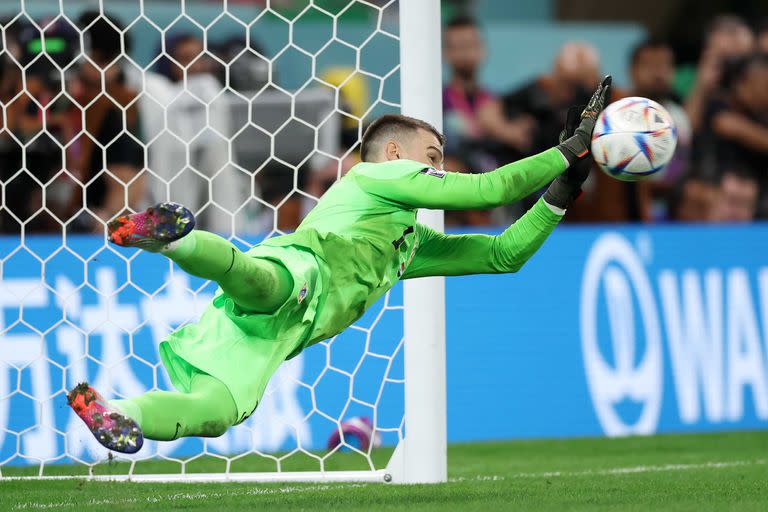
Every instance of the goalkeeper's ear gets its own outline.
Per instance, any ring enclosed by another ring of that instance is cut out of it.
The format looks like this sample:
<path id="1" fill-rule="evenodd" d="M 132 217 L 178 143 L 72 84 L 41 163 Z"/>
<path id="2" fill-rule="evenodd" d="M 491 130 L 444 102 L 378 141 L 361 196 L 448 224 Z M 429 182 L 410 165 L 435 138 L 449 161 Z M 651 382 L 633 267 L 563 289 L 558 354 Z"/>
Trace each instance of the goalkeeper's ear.
<path id="1" fill-rule="evenodd" d="M 384 151 L 385 155 L 387 161 L 397 160 L 402 158 L 402 151 L 400 146 L 398 142 L 394 140 L 388 140 L 384 147 Z"/>

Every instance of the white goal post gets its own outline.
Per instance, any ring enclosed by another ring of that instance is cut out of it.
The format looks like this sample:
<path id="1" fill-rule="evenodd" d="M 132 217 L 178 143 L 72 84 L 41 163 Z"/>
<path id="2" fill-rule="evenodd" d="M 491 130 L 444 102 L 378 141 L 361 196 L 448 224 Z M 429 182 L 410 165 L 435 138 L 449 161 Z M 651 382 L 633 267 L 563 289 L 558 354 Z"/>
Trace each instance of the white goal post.
<path id="1" fill-rule="evenodd" d="M 19 147 L 19 168 L 0 171 L 0 480 L 80 478 L 144 482 L 342 482 L 435 483 L 447 481 L 447 445 L 444 277 L 422 278 L 403 283 L 401 304 L 398 291 L 392 291 L 343 334 L 310 348 L 278 370 L 255 414 L 219 439 L 182 439 L 169 443 L 149 443 L 134 457 L 106 453 L 66 409 L 66 390 L 86 378 L 112 398 L 121 398 L 151 389 L 168 389 L 170 385 L 157 356 L 156 344 L 172 329 L 196 319 L 216 287 L 190 277 L 157 256 L 115 250 L 96 235 L 73 234 L 74 219 L 61 217 L 62 195 L 72 190 L 85 197 L 98 179 L 122 180 L 124 207 L 132 209 L 130 188 L 142 179 L 152 199 L 175 199 L 194 188 L 206 193 L 199 206 L 210 230 L 222 232 L 243 248 L 261 239 L 240 234 L 243 225 L 270 235 L 281 234 L 278 212 L 297 197 L 304 213 L 315 203 L 304 177 L 320 168 L 334 170 L 338 179 L 356 145 L 343 146 L 338 132 L 350 121 L 358 122 L 358 132 L 379 113 L 398 110 L 442 129 L 441 0 L 266 0 L 260 11 L 247 20 L 248 7 L 222 1 L 217 10 L 204 2 L 178 0 L 178 15 L 168 10 L 172 2 L 139 1 L 134 12 L 123 1 L 93 3 L 98 16 L 121 34 L 119 65 L 138 96 L 128 103 L 111 98 L 103 70 L 101 92 L 122 112 L 122 130 L 143 147 L 144 164 L 137 176 L 127 181 L 107 163 L 91 177 L 71 167 L 71 156 L 82 147 L 89 105 L 77 105 L 67 85 L 83 61 L 90 61 L 88 34 L 96 25 L 78 26 L 75 19 L 85 2 L 62 0 L 48 4 L 17 0 L 15 7 L 0 6 L 1 61 L 21 75 L 18 92 L 0 91 L 0 150 Z M 146 34 L 158 34 L 165 57 L 181 26 L 199 36 L 206 54 L 222 70 L 220 91 L 211 77 L 192 76 L 187 65 L 176 86 L 164 86 L 154 70 L 160 59 L 134 61 L 126 42 L 129 34 L 137 35 L 147 55 Z M 65 138 L 48 118 L 54 107 L 28 90 L 29 76 L 44 59 L 56 64 L 61 84 L 48 94 L 78 110 L 80 132 Z M 20 136 L 11 120 L 22 101 L 43 120 L 38 134 Z M 225 59 L 211 50 L 217 32 L 244 33 L 245 48 Z M 383 445 L 360 446 L 342 429 L 364 418 Z M 13 209 L 12 196 L 25 178 L 35 190 L 27 216 Z M 257 180 L 276 168 L 289 189 L 284 198 L 268 199 L 269 185 Z M 75 56 L 61 63 L 48 54 L 74 31 Z M 45 137 L 53 167 L 41 174 L 32 155 Z M 264 79 L 249 96 L 235 86 L 235 66 L 241 76 Z M 30 34 L 39 54 L 25 57 L 10 41 Z M 420 211 L 418 221 L 443 231 L 443 211 Z M 346 91 L 367 83 L 371 99 L 354 109 L 355 90 L 345 99 Z M 142 132 L 134 135 L 127 126 L 130 109 L 138 109 Z M 366 30 L 350 22 L 354 9 L 369 13 Z M 41 236 L 38 220 L 49 213 L 57 224 Z M 113 140 L 91 142 L 106 160 Z M 352 71 L 333 78 L 322 70 L 347 65 Z M 266 44 L 256 50 L 254 41 L 266 24 Z M 394 63 L 379 69 L 370 61 L 386 57 Z M 326 437 L 338 431 L 339 444 L 324 446 Z M 399 103 L 390 90 L 399 73 Z M 323 28 L 303 21 L 313 16 L 324 21 Z M 225 186 L 238 191 L 237 197 L 220 195 Z M 324 56 L 351 56 L 338 64 Z M 123 27 L 107 17 L 118 11 Z M 103 224 L 86 204 L 81 210 Z M 200 6 L 207 13 L 199 18 L 192 14 Z M 282 7 L 299 5 L 290 16 Z M 276 30 L 285 27 L 284 43 Z M 402 318 L 402 329 L 391 327 Z"/>
<path id="2" fill-rule="evenodd" d="M 444 482 L 447 478 L 446 358 L 445 345 L 445 293 L 443 277 L 430 277 L 404 283 L 405 363 L 405 418 L 407 435 L 390 463 L 390 471 L 397 481 L 412 483 Z M 441 43 L 440 0 L 400 0 L 401 109 L 403 114 L 422 119 L 433 124 L 438 130 L 442 130 Z M 421 210 L 418 220 L 439 231 L 444 231 L 443 211 Z"/>

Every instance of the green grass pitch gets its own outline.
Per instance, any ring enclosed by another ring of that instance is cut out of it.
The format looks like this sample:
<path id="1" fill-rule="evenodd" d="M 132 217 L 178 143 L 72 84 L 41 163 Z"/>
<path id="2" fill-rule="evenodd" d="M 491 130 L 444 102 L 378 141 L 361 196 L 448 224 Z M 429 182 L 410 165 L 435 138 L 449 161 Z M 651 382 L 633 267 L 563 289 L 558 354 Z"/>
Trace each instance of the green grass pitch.
<path id="1" fill-rule="evenodd" d="M 51 481 L 0 481 L 0 510 L 109 510 L 167 511 L 242 510 L 290 511 L 323 509 L 327 511 L 476 511 L 503 510 L 540 511 L 768 511 L 768 435 L 767 431 L 693 435 L 671 435 L 635 438 L 519 441 L 451 445 L 449 449 L 449 482 L 445 484 L 404 486 L 381 484 L 163 484 L 98 482 L 71 479 Z M 195 471 L 213 470 L 202 462 Z"/>

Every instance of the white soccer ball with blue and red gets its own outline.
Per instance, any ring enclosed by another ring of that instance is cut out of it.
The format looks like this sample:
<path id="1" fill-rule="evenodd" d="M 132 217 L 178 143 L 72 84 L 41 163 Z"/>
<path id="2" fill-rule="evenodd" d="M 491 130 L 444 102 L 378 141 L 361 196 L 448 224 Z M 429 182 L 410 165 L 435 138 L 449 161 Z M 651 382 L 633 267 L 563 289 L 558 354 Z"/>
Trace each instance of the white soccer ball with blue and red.
<path id="1" fill-rule="evenodd" d="M 594 159 L 605 173 L 614 178 L 624 181 L 637 181 L 645 179 L 663 170 L 674 154 L 677 141 L 676 129 L 671 116 L 665 108 L 655 101 L 641 97 L 628 97 L 615 102 L 607 106 L 598 118 L 593 134 L 591 149 Z"/>

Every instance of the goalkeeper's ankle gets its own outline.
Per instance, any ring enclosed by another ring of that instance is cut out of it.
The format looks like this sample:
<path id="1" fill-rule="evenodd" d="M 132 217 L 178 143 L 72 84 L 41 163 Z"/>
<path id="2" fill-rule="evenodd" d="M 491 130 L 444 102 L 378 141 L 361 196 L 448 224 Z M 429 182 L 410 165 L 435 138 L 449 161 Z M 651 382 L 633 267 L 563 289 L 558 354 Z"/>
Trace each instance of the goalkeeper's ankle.
<path id="1" fill-rule="evenodd" d="M 193 253 L 197 245 L 196 240 L 195 231 L 191 231 L 190 233 L 183 237 L 167 244 L 161 248 L 159 252 L 164 255 L 173 259 L 181 258 L 185 258 Z"/>
<path id="2" fill-rule="evenodd" d="M 133 419 L 140 427 L 143 421 L 143 416 L 140 408 L 137 404 L 130 400 L 117 399 L 117 400 L 108 400 L 109 405 L 124 415 L 132 419 Z"/>

